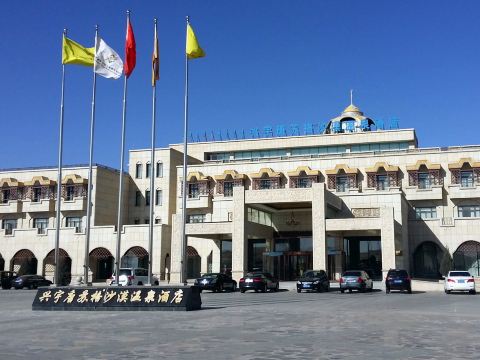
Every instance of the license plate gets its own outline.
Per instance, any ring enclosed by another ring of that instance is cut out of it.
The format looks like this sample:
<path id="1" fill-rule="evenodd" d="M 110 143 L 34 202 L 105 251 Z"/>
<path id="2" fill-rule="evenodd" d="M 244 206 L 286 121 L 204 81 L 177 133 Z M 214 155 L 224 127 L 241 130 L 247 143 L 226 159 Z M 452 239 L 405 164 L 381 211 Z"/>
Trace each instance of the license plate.
<path id="1" fill-rule="evenodd" d="M 458 280 L 458 283 L 465 283 L 465 280 Z"/>
<path id="2" fill-rule="evenodd" d="M 303 284 L 303 287 L 307 288 L 310 287 L 310 284 Z"/>
<path id="3" fill-rule="evenodd" d="M 350 283 L 355 283 L 356 281 L 356 279 L 347 279 L 347 282 Z"/>
<path id="4" fill-rule="evenodd" d="M 394 283 L 402 283 L 402 280 L 395 280 Z"/>
<path id="5" fill-rule="evenodd" d="M 245 282 L 249 283 L 253 282 L 253 279 L 246 279 Z"/>

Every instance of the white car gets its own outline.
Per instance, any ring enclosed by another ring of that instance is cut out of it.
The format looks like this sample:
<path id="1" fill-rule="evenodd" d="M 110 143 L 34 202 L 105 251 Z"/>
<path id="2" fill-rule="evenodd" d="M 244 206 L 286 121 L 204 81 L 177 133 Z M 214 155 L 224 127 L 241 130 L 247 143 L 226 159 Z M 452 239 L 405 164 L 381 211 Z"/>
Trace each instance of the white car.
<path id="1" fill-rule="evenodd" d="M 144 285 L 149 283 L 148 278 L 148 270 L 141 268 L 119 268 L 119 286 L 127 286 Z M 110 279 L 110 285 L 115 286 L 116 284 L 116 277 L 114 273 Z M 159 280 L 154 276 L 152 276 L 152 280 L 151 285 L 159 285 Z"/>
<path id="2" fill-rule="evenodd" d="M 445 293 L 449 294 L 453 291 L 467 291 L 471 294 L 476 294 L 474 277 L 467 271 L 450 271 L 445 278 L 444 287 Z"/>

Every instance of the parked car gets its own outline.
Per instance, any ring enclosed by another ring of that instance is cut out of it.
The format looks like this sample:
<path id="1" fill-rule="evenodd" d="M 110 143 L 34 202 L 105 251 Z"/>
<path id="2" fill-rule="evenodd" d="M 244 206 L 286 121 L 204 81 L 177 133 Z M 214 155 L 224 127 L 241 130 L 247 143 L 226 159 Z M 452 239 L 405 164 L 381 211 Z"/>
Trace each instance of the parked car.
<path id="1" fill-rule="evenodd" d="M 315 291 L 319 292 L 326 291 L 328 292 L 330 289 L 330 283 L 327 275 L 324 270 L 307 270 L 304 274 L 297 282 L 297 291 L 299 294 L 302 290 L 311 291 Z"/>
<path id="2" fill-rule="evenodd" d="M 12 286 L 16 289 L 21 289 L 26 288 L 31 289 L 35 289 L 39 287 L 45 286 L 49 286 L 53 283 L 51 281 L 46 279 L 42 276 L 36 275 L 21 275 L 23 276 L 18 276 L 14 281 L 13 279 Z"/>
<path id="3" fill-rule="evenodd" d="M 210 290 L 214 292 L 221 292 L 227 289 L 235 293 L 237 287 L 237 283 L 230 276 L 220 273 L 208 273 L 195 280 L 194 285 L 199 287 L 200 291 L 205 290 Z"/>
<path id="4" fill-rule="evenodd" d="M 395 290 L 406 291 L 410 294 L 412 293 L 411 283 L 411 279 L 408 274 L 407 270 L 390 269 L 387 274 L 385 282 L 386 290 L 386 294 L 390 293 L 391 290 Z"/>
<path id="5" fill-rule="evenodd" d="M 12 283 L 18 276 L 16 272 L 10 271 L 1 271 L 0 274 L 0 281 L 2 289 L 9 289 L 12 287 Z"/>
<path id="6" fill-rule="evenodd" d="M 373 281 L 365 271 L 361 270 L 354 270 L 352 271 L 347 271 L 343 273 L 339 281 L 340 285 L 340 289 L 341 293 L 344 293 L 346 289 L 350 292 L 355 289 L 361 292 L 365 292 L 366 290 L 371 291 L 373 290 Z"/>
<path id="7" fill-rule="evenodd" d="M 450 271 L 445 278 L 444 285 L 445 293 L 449 294 L 453 291 L 467 291 L 471 294 L 476 294 L 474 277 L 467 271 Z"/>
<path id="8" fill-rule="evenodd" d="M 119 268 L 119 285 L 122 286 L 135 286 L 135 285 L 139 286 L 144 285 L 149 283 L 148 278 L 148 270 L 143 268 Z M 110 279 L 110 285 L 115 286 L 116 284 L 116 276 L 117 275 L 113 274 Z M 159 285 L 158 279 L 154 276 L 152 276 L 152 280 L 151 284 L 155 285 Z"/>
<path id="9" fill-rule="evenodd" d="M 248 272 L 244 277 L 240 279 L 239 286 L 241 293 L 245 293 L 245 291 L 250 290 L 265 292 L 268 290 L 274 291 L 278 291 L 279 287 L 279 283 L 277 279 L 273 277 L 270 273 L 258 272 Z"/>

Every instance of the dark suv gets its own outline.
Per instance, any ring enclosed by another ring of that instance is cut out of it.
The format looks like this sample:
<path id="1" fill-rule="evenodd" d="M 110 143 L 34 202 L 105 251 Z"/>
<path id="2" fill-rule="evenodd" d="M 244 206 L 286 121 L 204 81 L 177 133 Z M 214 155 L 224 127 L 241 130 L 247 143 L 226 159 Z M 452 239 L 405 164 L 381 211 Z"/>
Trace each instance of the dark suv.
<path id="1" fill-rule="evenodd" d="M 10 271 L 1 271 L 0 274 L 0 280 L 2 289 L 10 289 L 12 286 L 12 282 L 18 277 L 16 272 Z"/>
<path id="2" fill-rule="evenodd" d="M 386 288 L 386 294 L 390 293 L 391 290 L 395 290 L 406 291 L 410 294 L 412 293 L 411 284 L 411 279 L 408 274 L 407 270 L 395 269 L 390 269 L 387 274 L 385 282 Z"/>

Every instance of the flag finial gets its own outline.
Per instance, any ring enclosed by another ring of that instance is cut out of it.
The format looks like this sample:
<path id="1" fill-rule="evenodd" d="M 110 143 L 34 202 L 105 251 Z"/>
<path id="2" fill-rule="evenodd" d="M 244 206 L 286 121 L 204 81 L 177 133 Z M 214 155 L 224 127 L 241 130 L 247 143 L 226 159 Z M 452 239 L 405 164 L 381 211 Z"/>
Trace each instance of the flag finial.
<path id="1" fill-rule="evenodd" d="M 154 23 L 156 26 L 157 22 L 157 18 L 154 18 Z"/>
<path id="2" fill-rule="evenodd" d="M 186 18 L 186 22 L 189 23 L 189 17 L 187 14 Z"/>

